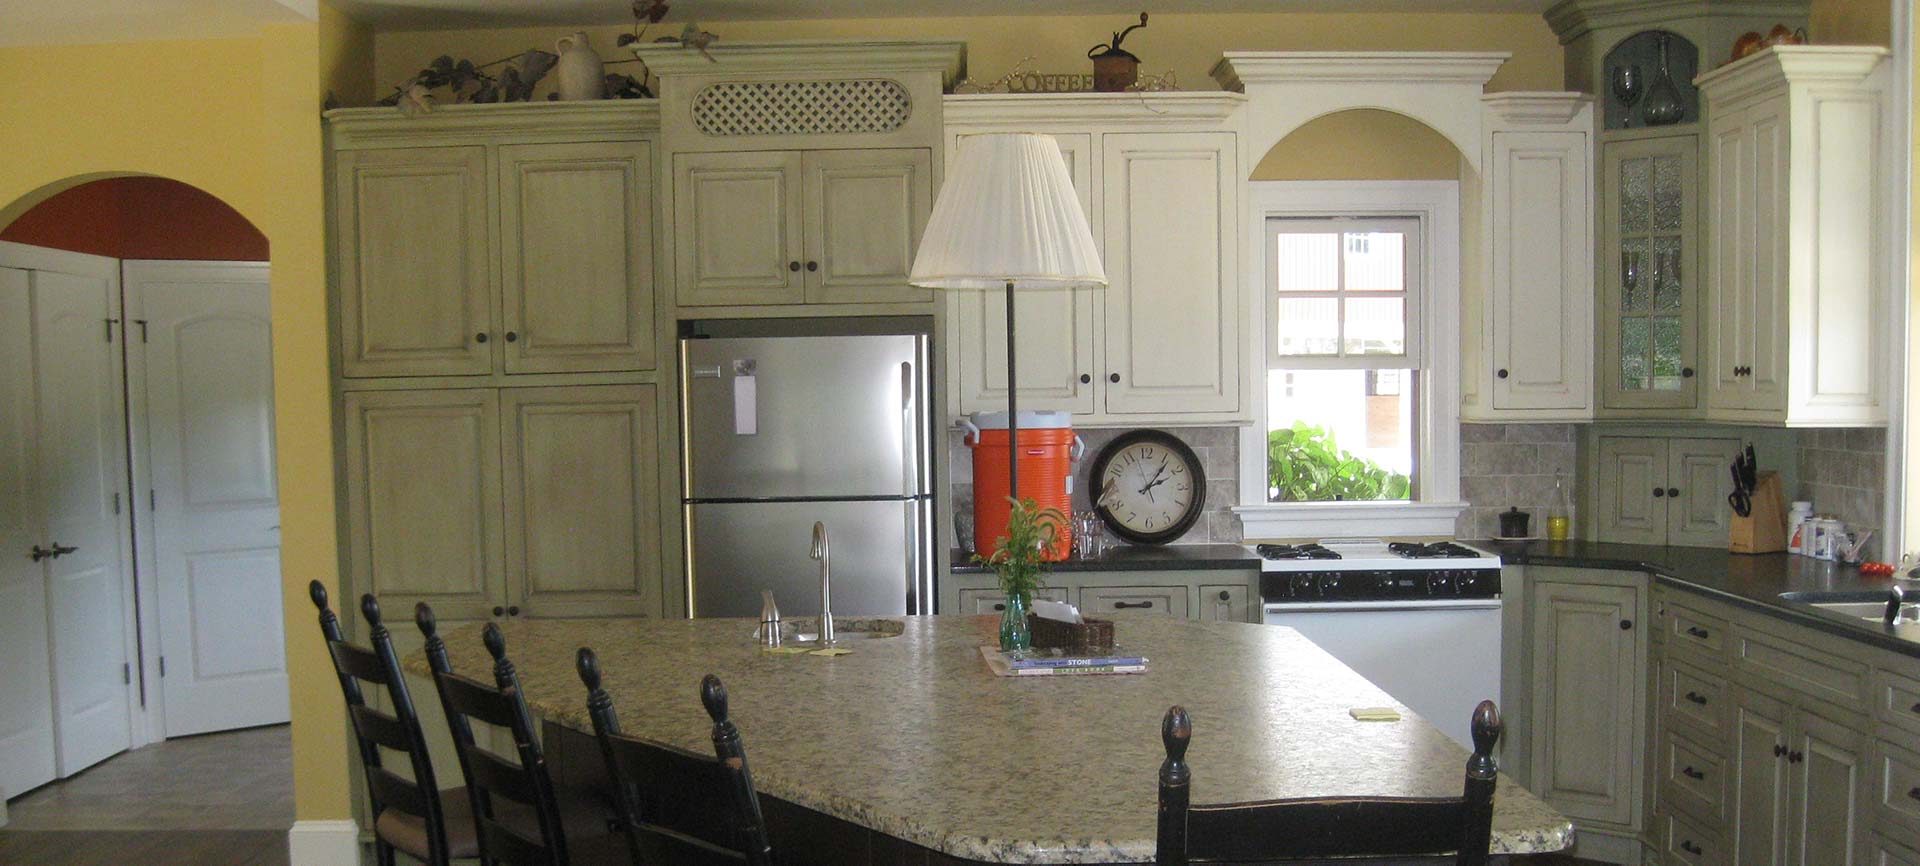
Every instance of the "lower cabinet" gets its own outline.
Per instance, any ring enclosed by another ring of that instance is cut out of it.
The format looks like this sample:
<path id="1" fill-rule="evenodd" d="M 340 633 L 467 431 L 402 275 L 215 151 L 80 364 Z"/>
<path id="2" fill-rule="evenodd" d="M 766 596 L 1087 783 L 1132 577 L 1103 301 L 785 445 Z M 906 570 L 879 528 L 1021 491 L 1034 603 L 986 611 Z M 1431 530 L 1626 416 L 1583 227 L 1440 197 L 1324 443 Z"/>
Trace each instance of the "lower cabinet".
<path id="1" fill-rule="evenodd" d="M 1183 618 L 1188 617 L 1190 588 L 1185 586 L 1093 587 L 1081 587 L 1079 594 L 1079 606 L 1085 614 L 1109 614 L 1126 611 L 1167 614 Z"/>
<path id="2" fill-rule="evenodd" d="M 1864 828 L 1861 800 L 1864 782 L 1866 736 L 1794 704 L 1790 704 L 1741 687 L 1736 696 L 1737 777 L 1733 835 L 1735 862 L 1795 866 L 1839 866 L 1863 862 L 1859 842 Z"/>
<path id="3" fill-rule="evenodd" d="M 1006 595 L 995 589 L 963 589 L 959 591 L 959 612 L 970 614 L 995 614 L 1003 612 L 1006 606 Z M 1034 595 L 1035 599 L 1063 602 L 1070 602 L 1070 594 L 1068 590 L 1055 587 L 1045 587 L 1036 591 Z"/>
<path id="4" fill-rule="evenodd" d="M 1036 598 L 1074 603 L 1087 615 L 1150 613 L 1221 622 L 1255 622 L 1259 621 L 1258 592 L 1259 571 L 1252 568 L 1244 570 L 1227 569 L 1136 571 L 1059 571 L 1045 574 L 1047 585 L 1036 592 Z M 951 573 L 940 588 L 940 613 L 991 614 L 1004 610 L 1005 599 L 992 573 Z"/>
<path id="5" fill-rule="evenodd" d="M 1526 591 L 1529 625 L 1532 792 L 1575 821 L 1583 833 L 1592 828 L 1630 834 L 1638 830 L 1641 816 L 1642 756 L 1645 751 L 1648 631 L 1641 623 L 1645 604 L 1644 574 L 1529 567 Z"/>

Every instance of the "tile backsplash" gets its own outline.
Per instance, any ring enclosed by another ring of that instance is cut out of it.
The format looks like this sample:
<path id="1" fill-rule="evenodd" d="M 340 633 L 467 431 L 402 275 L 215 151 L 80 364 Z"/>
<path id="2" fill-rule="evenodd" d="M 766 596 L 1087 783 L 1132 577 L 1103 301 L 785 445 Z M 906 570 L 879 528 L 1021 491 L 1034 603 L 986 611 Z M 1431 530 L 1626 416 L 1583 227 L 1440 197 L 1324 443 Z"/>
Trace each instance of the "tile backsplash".
<path id="1" fill-rule="evenodd" d="M 1461 430 L 1461 498 L 1471 505 L 1456 518 L 1456 535 L 1461 538 L 1486 538 L 1498 534 L 1498 514 L 1513 506 L 1531 514 L 1530 533 L 1544 536 L 1549 508 L 1554 504 L 1555 473 L 1563 473 L 1575 511 L 1575 532 L 1579 532 L 1576 441 L 1577 424 L 1463 424 Z"/>
<path id="2" fill-rule="evenodd" d="M 1817 513 L 1830 514 L 1847 523 L 1850 528 L 1869 528 L 1884 533 L 1885 471 L 1886 430 L 1877 428 L 1852 428 L 1848 429 L 1809 429 L 1798 431 L 1797 449 L 1799 479 L 1795 499 L 1812 501 Z M 1868 543 L 1865 552 L 1869 558 L 1875 557 L 1881 549 L 1876 538 Z"/>
<path id="3" fill-rule="evenodd" d="M 1243 537 L 1239 519 L 1229 509 L 1238 503 L 1238 427 L 1166 427 L 1160 428 L 1178 437 L 1192 448 L 1204 467 L 1207 481 L 1205 510 L 1198 522 L 1174 544 L 1237 543 Z M 962 443 L 962 433 L 949 430 L 949 442 L 952 513 L 973 513 L 972 449 Z M 1085 456 L 1074 467 L 1073 507 L 1077 513 L 1090 508 L 1086 480 L 1091 464 L 1102 448 L 1129 428 L 1111 429 L 1081 429 L 1076 432 L 1086 444 Z M 1110 544 L 1119 541 L 1109 536 Z"/>

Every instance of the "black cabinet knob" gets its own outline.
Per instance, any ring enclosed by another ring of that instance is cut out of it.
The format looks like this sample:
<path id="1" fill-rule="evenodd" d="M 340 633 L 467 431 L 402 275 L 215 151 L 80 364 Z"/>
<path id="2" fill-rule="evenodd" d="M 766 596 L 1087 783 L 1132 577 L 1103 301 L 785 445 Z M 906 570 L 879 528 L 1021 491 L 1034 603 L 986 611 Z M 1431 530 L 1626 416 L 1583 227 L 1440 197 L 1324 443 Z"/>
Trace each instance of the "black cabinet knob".
<path id="1" fill-rule="evenodd" d="M 1706 639 L 1710 636 L 1707 630 L 1696 627 L 1688 627 L 1685 633 L 1693 637 L 1700 639 Z"/>
<path id="2" fill-rule="evenodd" d="M 43 548 L 36 544 L 31 549 L 30 557 L 32 561 L 37 562 L 57 556 L 55 552 L 51 550 Z"/>
<path id="3" fill-rule="evenodd" d="M 1633 625 L 1632 621 L 1627 619 L 1622 619 L 1619 623 L 1620 629 L 1624 631 L 1632 629 Z"/>
<path id="4" fill-rule="evenodd" d="M 1119 383 L 1121 380 L 1119 373 L 1111 373 L 1108 378 L 1111 383 Z"/>
<path id="5" fill-rule="evenodd" d="M 1230 601 L 1231 596 L 1229 591 L 1225 590 L 1221 590 L 1217 596 L 1219 601 Z"/>
<path id="6" fill-rule="evenodd" d="M 1503 368 L 1497 370 L 1496 373 L 1497 378 L 1504 379 L 1508 378 L 1510 374 L 1508 369 Z"/>
<path id="7" fill-rule="evenodd" d="M 1652 495 L 1656 498 L 1663 498 L 1666 494 L 1665 488 L 1659 487 L 1655 487 L 1652 492 Z"/>
<path id="8" fill-rule="evenodd" d="M 1697 856 L 1703 853 L 1703 850 L 1689 840 L 1683 840 L 1679 846 L 1684 852 Z"/>
<path id="9" fill-rule="evenodd" d="M 801 263 L 797 261 L 790 261 L 788 266 L 790 271 L 797 272 L 801 269 Z"/>
<path id="10" fill-rule="evenodd" d="M 809 272 L 814 272 L 818 270 L 819 266 L 817 261 L 809 260 L 806 264 L 806 270 Z"/>
<path id="11" fill-rule="evenodd" d="M 1908 793 L 1909 797 L 1916 800 L 1920 800 L 1920 787 L 1914 787 Z"/>
<path id="12" fill-rule="evenodd" d="M 484 332 L 476 333 L 474 340 L 478 343 L 485 343 L 488 339 L 488 335 Z"/>
<path id="13" fill-rule="evenodd" d="M 1004 612 L 1006 608 L 1006 603 L 995 603 L 993 606 L 993 610 L 996 612 Z"/>
<path id="14" fill-rule="evenodd" d="M 1694 369 L 1690 367 L 1683 367 L 1681 371 L 1681 376 L 1684 378 L 1690 378 L 1694 377 L 1695 373 Z"/>
<path id="15" fill-rule="evenodd" d="M 1704 706 L 1709 702 L 1707 698 L 1695 692 L 1689 691 L 1683 696 L 1687 701 Z"/>
<path id="16" fill-rule="evenodd" d="M 1776 757 L 1784 757 L 1789 753 L 1785 745 L 1775 744 L 1772 749 L 1773 755 Z"/>
<path id="17" fill-rule="evenodd" d="M 1082 373 L 1079 377 L 1079 381 L 1083 384 L 1091 383 L 1091 375 Z"/>
<path id="18" fill-rule="evenodd" d="M 516 606 L 509 606 L 506 613 L 510 616 L 520 616 L 520 609 Z"/>
<path id="19" fill-rule="evenodd" d="M 1789 751 L 1787 756 L 1789 763 L 1800 763 L 1804 761 L 1804 753 L 1796 750 L 1792 751 Z"/>
<path id="20" fill-rule="evenodd" d="M 501 606 L 496 605 L 492 609 L 492 615 L 496 617 L 504 616 L 506 610 Z"/>
<path id="21" fill-rule="evenodd" d="M 510 343 L 517 341 L 517 333 L 513 331 L 507 331 L 504 335 L 505 340 Z"/>
<path id="22" fill-rule="evenodd" d="M 1684 776 L 1696 780 L 1704 780 L 1705 776 L 1704 772 L 1699 771 L 1691 766 L 1686 766 L 1681 771 Z"/>
<path id="23" fill-rule="evenodd" d="M 1666 491 L 1668 497 L 1673 498 L 1679 498 L 1681 491 L 1677 488 L 1673 487 L 1669 487 Z"/>

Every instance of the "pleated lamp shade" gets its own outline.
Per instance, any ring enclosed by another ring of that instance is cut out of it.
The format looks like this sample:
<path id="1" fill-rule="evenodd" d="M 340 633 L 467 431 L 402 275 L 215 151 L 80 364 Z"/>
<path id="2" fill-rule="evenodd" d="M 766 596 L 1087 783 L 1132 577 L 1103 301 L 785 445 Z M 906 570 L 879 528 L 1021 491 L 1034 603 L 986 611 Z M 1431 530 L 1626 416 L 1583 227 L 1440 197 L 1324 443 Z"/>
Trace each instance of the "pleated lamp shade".
<path id="1" fill-rule="evenodd" d="M 914 285 L 949 290 L 1002 290 L 1010 281 L 1016 289 L 1062 289 L 1106 285 L 1107 278 L 1063 156 L 1050 137 L 1025 133 L 995 133 L 962 137 L 957 158 L 949 169 L 921 242 L 909 280 Z"/>

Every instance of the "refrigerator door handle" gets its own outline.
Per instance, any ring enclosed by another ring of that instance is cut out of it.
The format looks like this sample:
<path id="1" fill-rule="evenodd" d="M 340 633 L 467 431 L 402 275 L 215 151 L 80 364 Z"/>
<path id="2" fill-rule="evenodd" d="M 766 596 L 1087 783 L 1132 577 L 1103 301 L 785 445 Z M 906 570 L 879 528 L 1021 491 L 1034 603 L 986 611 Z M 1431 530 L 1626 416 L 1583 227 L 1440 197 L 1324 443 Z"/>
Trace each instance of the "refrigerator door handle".
<path id="1" fill-rule="evenodd" d="M 908 502 L 905 514 L 907 543 L 905 552 L 906 584 L 906 609 L 910 615 L 931 612 L 920 610 L 919 603 L 922 574 L 920 562 L 921 558 L 921 546 L 920 531 L 922 503 L 916 500 Z"/>

